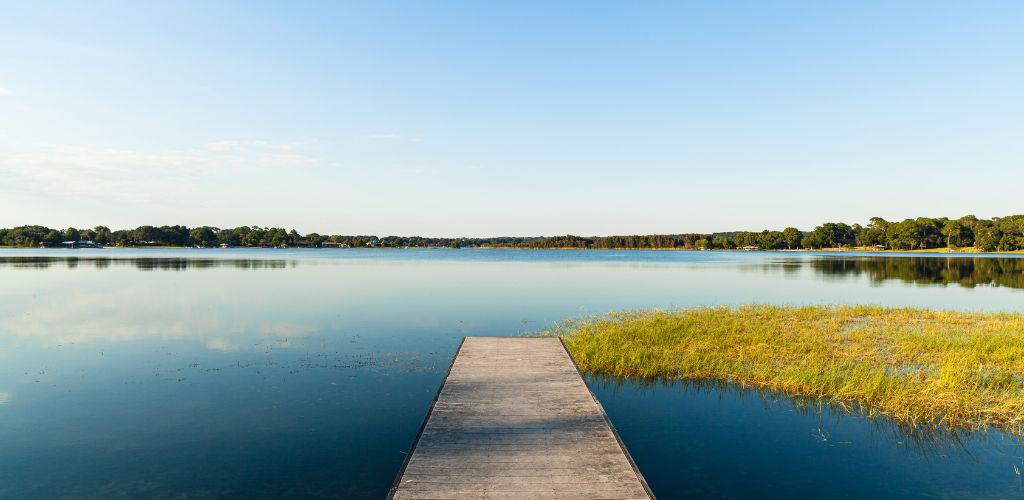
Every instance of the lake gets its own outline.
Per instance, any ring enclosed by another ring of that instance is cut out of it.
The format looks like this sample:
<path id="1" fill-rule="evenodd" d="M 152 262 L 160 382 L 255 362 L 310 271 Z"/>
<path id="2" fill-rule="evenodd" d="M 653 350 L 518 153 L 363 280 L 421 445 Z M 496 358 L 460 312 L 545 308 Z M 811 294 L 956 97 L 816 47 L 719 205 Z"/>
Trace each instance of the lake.
<path id="1" fill-rule="evenodd" d="M 1024 258 L 997 255 L 768 252 L 579 251 L 458 249 L 137 249 L 68 250 L 2 249 L 0 253 L 0 497 L 382 498 L 392 484 L 463 335 L 517 335 L 540 330 L 567 319 L 629 309 L 742 304 L 873 304 L 951 309 L 1024 311 Z M 1024 497 L 1024 488 L 1012 465 L 1024 468 L 1024 446 L 1001 432 L 951 433 L 914 432 L 815 402 L 713 384 L 587 379 L 651 487 L 658 497 Z"/>

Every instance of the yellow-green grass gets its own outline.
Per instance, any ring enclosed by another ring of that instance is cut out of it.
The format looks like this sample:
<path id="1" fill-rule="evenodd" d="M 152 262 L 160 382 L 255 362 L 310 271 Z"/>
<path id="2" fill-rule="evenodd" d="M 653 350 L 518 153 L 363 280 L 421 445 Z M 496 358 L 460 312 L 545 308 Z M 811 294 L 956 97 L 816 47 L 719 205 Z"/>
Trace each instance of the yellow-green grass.
<path id="1" fill-rule="evenodd" d="M 724 381 L 746 387 L 780 391 L 796 396 L 815 397 L 875 415 L 884 415 L 903 424 L 954 429 L 999 428 L 1018 435 L 1024 434 L 1024 314 L 960 312 L 866 306 L 817 306 L 795 307 L 752 305 L 735 308 L 707 307 L 669 311 L 656 310 L 618 313 L 591 319 L 570 321 L 543 334 L 561 336 L 581 370 L 595 374 L 626 377 Z"/>

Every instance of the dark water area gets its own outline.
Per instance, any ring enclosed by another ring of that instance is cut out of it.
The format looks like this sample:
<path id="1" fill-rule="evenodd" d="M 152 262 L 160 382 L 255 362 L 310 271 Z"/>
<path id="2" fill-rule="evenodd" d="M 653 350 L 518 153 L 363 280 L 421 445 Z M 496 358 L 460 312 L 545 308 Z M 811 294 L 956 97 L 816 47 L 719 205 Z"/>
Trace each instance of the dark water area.
<path id="1" fill-rule="evenodd" d="M 928 258 L 912 257 L 872 257 L 871 256 L 822 258 L 809 261 L 808 265 L 824 276 L 843 278 L 866 276 L 872 283 L 878 284 L 894 280 L 910 284 L 927 285 L 952 285 L 969 288 L 980 286 L 994 286 L 1020 289 L 1024 287 L 1024 258 L 992 257 L 936 257 Z"/>
<path id="2" fill-rule="evenodd" d="M 997 432 L 956 432 L 905 428 L 885 419 L 867 417 L 863 413 L 810 400 L 795 400 L 785 395 L 717 384 L 629 382 L 588 377 L 588 381 L 641 469 L 660 498 L 1021 498 L 1024 488 L 1012 465 L 1022 463 L 1024 448 L 1018 438 Z"/>
<path id="3" fill-rule="evenodd" d="M 540 330 L 566 319 L 628 309 L 750 303 L 809 304 L 862 303 L 947 309 L 1024 311 L 1023 260 L 1012 256 L 821 254 L 812 253 L 458 250 L 156 250 L 0 250 L 0 498 L 117 497 L 264 498 L 381 498 L 391 484 L 463 335 L 515 335 Z M 1024 497 L 1014 465 L 1024 469 L 1024 451 L 1014 438 L 995 431 L 951 434 L 913 432 L 842 409 L 724 386 L 589 379 L 590 384 L 658 497 Z"/>

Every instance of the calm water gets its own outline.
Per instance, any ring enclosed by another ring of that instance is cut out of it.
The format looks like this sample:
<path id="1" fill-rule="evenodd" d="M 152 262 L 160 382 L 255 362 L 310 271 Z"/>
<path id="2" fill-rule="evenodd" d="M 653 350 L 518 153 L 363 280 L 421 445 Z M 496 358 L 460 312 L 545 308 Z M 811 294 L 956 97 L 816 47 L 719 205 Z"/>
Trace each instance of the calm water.
<path id="1" fill-rule="evenodd" d="M 391 485 L 462 335 L 511 335 L 537 330 L 567 318 L 636 308 L 749 303 L 818 304 L 861 303 L 983 310 L 1024 310 L 1024 259 L 1008 257 L 891 256 L 799 253 L 444 250 L 103 250 L 0 250 L 0 497 L 382 497 Z M 1024 497 L 1024 489 L 1011 464 L 1024 468 L 1024 449 L 1001 433 L 930 436 L 906 433 L 883 420 L 871 420 L 780 396 L 705 385 L 640 383 L 591 379 L 590 384 L 658 497 L 821 497 Z"/>

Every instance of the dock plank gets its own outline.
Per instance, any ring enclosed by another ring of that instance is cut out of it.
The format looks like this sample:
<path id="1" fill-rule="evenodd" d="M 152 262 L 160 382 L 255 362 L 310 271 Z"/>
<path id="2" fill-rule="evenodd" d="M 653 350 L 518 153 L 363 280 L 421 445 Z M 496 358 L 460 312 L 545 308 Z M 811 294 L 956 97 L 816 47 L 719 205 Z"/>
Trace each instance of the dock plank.
<path id="1" fill-rule="evenodd" d="M 410 455 L 388 497 L 398 499 L 526 498 L 651 499 L 652 494 L 614 431 L 603 410 L 586 385 L 559 338 L 518 338 L 465 337 Z"/>

